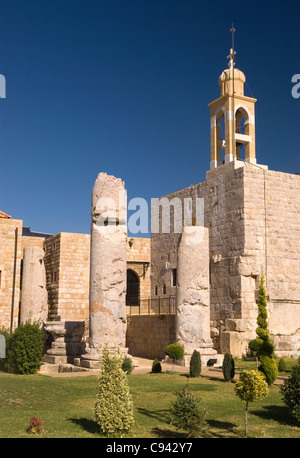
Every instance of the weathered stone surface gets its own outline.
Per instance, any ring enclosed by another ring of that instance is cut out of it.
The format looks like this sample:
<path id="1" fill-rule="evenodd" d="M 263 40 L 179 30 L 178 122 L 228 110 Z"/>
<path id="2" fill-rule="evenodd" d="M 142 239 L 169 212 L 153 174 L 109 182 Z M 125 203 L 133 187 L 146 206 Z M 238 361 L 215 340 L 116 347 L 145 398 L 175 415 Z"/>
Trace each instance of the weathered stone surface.
<path id="1" fill-rule="evenodd" d="M 186 356 L 191 355 L 195 349 L 200 349 L 200 354 L 212 355 L 216 353 L 212 348 L 212 342 L 210 336 L 210 303 L 209 280 L 209 261 L 208 230 L 203 227 L 190 226 L 183 229 L 182 235 L 178 250 L 178 274 L 177 297 L 176 328 L 176 342 L 180 344 L 184 347 Z"/>
<path id="2" fill-rule="evenodd" d="M 75 358 L 80 356 L 84 349 L 84 344 L 82 341 L 82 337 L 84 333 L 85 324 L 81 321 L 46 321 L 43 325 L 46 332 L 53 340 L 51 346 L 47 351 L 44 357 L 44 361 L 48 363 L 55 364 L 73 363 Z"/>
<path id="3" fill-rule="evenodd" d="M 46 275 L 44 261 L 44 249 L 37 247 L 31 247 L 29 246 L 24 248 L 22 280 L 22 289 L 21 302 L 20 319 L 22 323 L 28 320 L 39 320 L 43 321 L 47 319 L 48 312 L 47 301 L 46 279 Z"/>
<path id="4" fill-rule="evenodd" d="M 126 308 L 125 304 L 126 288 L 126 274 L 127 270 L 126 257 L 126 194 L 123 182 L 119 179 L 100 172 L 95 183 L 92 194 L 91 256 L 90 278 L 89 331 L 89 346 L 82 358 L 82 364 L 91 367 L 97 364 L 102 348 L 107 345 L 110 349 L 125 348 L 126 328 Z"/>
<path id="5" fill-rule="evenodd" d="M 218 351 L 237 349 L 237 354 L 245 353 L 248 341 L 256 337 L 257 317 L 258 311 L 256 302 L 260 274 L 265 275 L 268 300 L 269 328 L 273 335 L 284 335 L 287 344 L 300 326 L 300 284 L 299 280 L 300 262 L 300 191 L 300 176 L 278 172 L 240 163 L 238 169 L 231 163 L 207 172 L 206 181 L 191 186 L 168 195 L 169 200 L 179 197 L 182 201 L 186 198 L 192 198 L 194 209 L 196 198 L 204 198 L 204 215 L 205 225 L 209 230 L 210 270 L 210 310 L 213 344 Z M 155 287 L 160 290 L 163 284 L 170 285 L 170 272 L 178 267 L 178 245 L 180 234 L 174 233 L 171 228 L 171 234 L 155 233 L 151 234 L 151 257 L 152 295 Z M 239 328 L 222 329 L 226 319 L 244 320 L 245 327 L 243 331 Z M 221 338 L 223 331 L 237 333 L 230 337 L 225 335 Z M 169 287 L 168 294 L 175 294 L 175 288 Z M 171 265 L 169 271 L 164 268 L 166 261 Z"/>

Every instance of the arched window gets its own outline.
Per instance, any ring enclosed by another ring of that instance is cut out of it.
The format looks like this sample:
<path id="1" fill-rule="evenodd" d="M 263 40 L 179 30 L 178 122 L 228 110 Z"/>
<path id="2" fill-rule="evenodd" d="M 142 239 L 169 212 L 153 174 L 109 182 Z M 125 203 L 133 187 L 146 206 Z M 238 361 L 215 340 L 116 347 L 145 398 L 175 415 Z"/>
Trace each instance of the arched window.
<path id="1" fill-rule="evenodd" d="M 235 118 L 236 140 L 236 155 L 237 159 L 245 160 L 245 151 L 248 140 L 247 136 L 249 135 L 249 115 L 244 107 L 238 107 L 235 114 Z"/>
<path id="2" fill-rule="evenodd" d="M 216 119 L 217 139 L 216 137 L 217 145 L 217 160 L 219 164 L 221 164 L 225 162 L 225 145 L 226 147 L 225 138 L 225 117 L 224 113 L 222 109 L 219 109 L 219 110 L 216 115 Z"/>
<path id="3" fill-rule="evenodd" d="M 129 269 L 127 271 L 127 282 L 126 301 L 126 305 L 135 306 L 139 306 L 140 302 L 140 296 L 139 298 L 140 293 L 139 288 L 139 277 L 133 270 Z"/>

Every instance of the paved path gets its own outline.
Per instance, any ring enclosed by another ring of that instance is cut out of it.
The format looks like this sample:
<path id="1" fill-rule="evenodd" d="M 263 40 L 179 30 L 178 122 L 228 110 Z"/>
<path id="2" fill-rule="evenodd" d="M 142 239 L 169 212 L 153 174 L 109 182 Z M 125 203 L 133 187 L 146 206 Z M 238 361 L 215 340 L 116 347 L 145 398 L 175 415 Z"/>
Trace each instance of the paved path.
<path id="1" fill-rule="evenodd" d="M 132 374 L 136 374 L 147 373 L 151 372 L 152 368 L 153 360 L 147 359 L 145 358 L 133 357 L 134 361 L 138 362 L 138 366 L 134 367 Z M 50 373 L 40 372 L 44 375 L 55 377 L 71 377 L 78 376 L 99 375 L 99 368 L 97 370 L 69 372 L 58 372 Z M 201 375 L 209 376 L 218 377 L 223 379 L 223 374 L 222 369 L 213 367 L 202 366 L 201 371 Z M 189 366 L 175 365 L 174 366 L 174 372 L 185 373 L 189 373 Z M 172 363 L 167 363 L 163 362 L 161 363 L 162 371 L 172 371 Z M 278 385 L 282 384 L 287 377 L 279 377 L 274 384 Z M 239 372 L 237 371 L 235 375 L 235 379 L 239 379 Z"/>

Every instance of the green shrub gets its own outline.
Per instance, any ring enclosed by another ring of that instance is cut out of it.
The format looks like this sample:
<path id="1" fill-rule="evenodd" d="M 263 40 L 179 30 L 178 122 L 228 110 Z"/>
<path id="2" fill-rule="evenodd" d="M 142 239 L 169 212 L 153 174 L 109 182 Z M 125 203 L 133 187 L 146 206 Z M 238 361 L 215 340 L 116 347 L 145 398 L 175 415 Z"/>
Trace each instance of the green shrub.
<path id="1" fill-rule="evenodd" d="M 224 356 L 222 368 L 223 372 L 224 379 L 225 381 L 229 381 L 233 379 L 235 375 L 235 364 L 232 356 L 230 353 L 226 353 Z"/>
<path id="2" fill-rule="evenodd" d="M 257 301 L 258 308 L 258 312 L 256 333 L 257 335 L 256 339 L 251 340 L 248 345 L 251 352 L 261 363 L 258 369 L 265 375 L 268 384 L 272 384 L 276 379 L 278 375 L 278 370 L 276 362 L 275 363 L 274 352 L 275 347 L 271 339 L 268 331 L 267 312 L 267 297 L 264 282 L 264 277 L 262 274 L 260 280 L 258 303 Z"/>
<path id="3" fill-rule="evenodd" d="M 189 370 L 190 377 L 198 377 L 201 373 L 202 366 L 201 363 L 201 357 L 199 352 L 195 350 L 194 349 L 190 362 L 190 372 Z"/>
<path id="4" fill-rule="evenodd" d="M 181 345 L 177 344 L 169 344 L 165 349 L 165 354 L 171 358 L 173 362 L 172 371 L 174 371 L 174 366 L 175 360 L 179 360 L 183 358 L 184 354 L 184 349 Z"/>
<path id="5" fill-rule="evenodd" d="M 123 360 L 122 366 L 122 370 L 128 374 L 132 374 L 131 373 L 133 369 L 132 359 L 129 357 L 125 356 Z"/>
<path id="6" fill-rule="evenodd" d="M 7 352 L 7 368 L 9 372 L 24 374 L 34 374 L 41 367 L 43 352 L 43 334 L 38 322 L 31 323 L 28 321 L 19 325 L 15 330 L 10 337 Z"/>
<path id="7" fill-rule="evenodd" d="M 177 344 L 169 344 L 165 349 L 165 354 L 174 360 L 179 360 L 183 358 L 184 354 L 184 349 L 181 345 Z"/>
<path id="8" fill-rule="evenodd" d="M 103 352 L 102 363 L 98 380 L 99 384 L 99 389 L 94 407 L 94 413 L 95 419 L 99 426 L 102 433 L 108 437 L 119 437 L 123 434 L 129 431 L 134 422 L 132 399 L 129 390 L 128 379 L 125 373 L 122 369 L 123 358 L 119 352 L 112 357 L 106 349 Z"/>
<path id="9" fill-rule="evenodd" d="M 158 359 L 156 359 L 153 361 L 152 368 L 152 373 L 161 373 L 162 371 L 161 363 L 160 363 Z"/>
<path id="10" fill-rule="evenodd" d="M 296 364 L 292 369 L 291 374 L 287 380 L 286 379 L 280 389 L 283 396 L 284 403 L 286 404 L 293 419 L 300 425 L 300 365 Z"/>
<path id="11" fill-rule="evenodd" d="M 186 433 L 188 437 L 197 437 L 205 425 L 206 423 L 205 418 L 206 414 L 206 410 L 200 406 L 200 399 L 193 396 L 188 390 L 187 386 L 185 386 L 182 391 L 176 392 L 176 399 L 172 406 L 170 410 L 171 418 L 171 422 L 177 429 L 182 430 Z"/>
<path id="12" fill-rule="evenodd" d="M 278 376 L 278 368 L 275 359 L 268 356 L 261 356 L 260 359 L 261 364 L 260 365 L 258 369 L 263 373 L 265 377 L 268 384 L 269 385 L 273 384 L 277 378 Z"/>
<path id="13" fill-rule="evenodd" d="M 286 372 L 287 370 L 287 365 L 285 360 L 283 359 L 285 358 L 280 358 L 278 362 L 278 371 L 281 372 Z"/>
<path id="14" fill-rule="evenodd" d="M 240 374 L 240 378 L 236 382 L 234 389 L 235 393 L 245 404 L 245 434 L 247 437 L 248 425 L 248 404 L 251 402 L 256 402 L 268 395 L 269 391 L 267 383 L 264 379 L 263 375 L 256 370 L 247 371 L 245 370 Z"/>

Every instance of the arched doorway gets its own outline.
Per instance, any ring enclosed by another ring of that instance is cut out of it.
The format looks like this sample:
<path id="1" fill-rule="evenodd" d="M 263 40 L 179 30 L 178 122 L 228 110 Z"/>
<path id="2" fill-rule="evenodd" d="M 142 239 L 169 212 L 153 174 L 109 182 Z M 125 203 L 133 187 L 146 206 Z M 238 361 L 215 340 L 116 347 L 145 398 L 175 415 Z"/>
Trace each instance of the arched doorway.
<path id="1" fill-rule="evenodd" d="M 140 304 L 140 296 L 139 279 L 138 275 L 132 270 L 131 269 L 127 269 L 127 280 L 126 301 L 126 305 L 133 306 L 139 306 Z"/>

